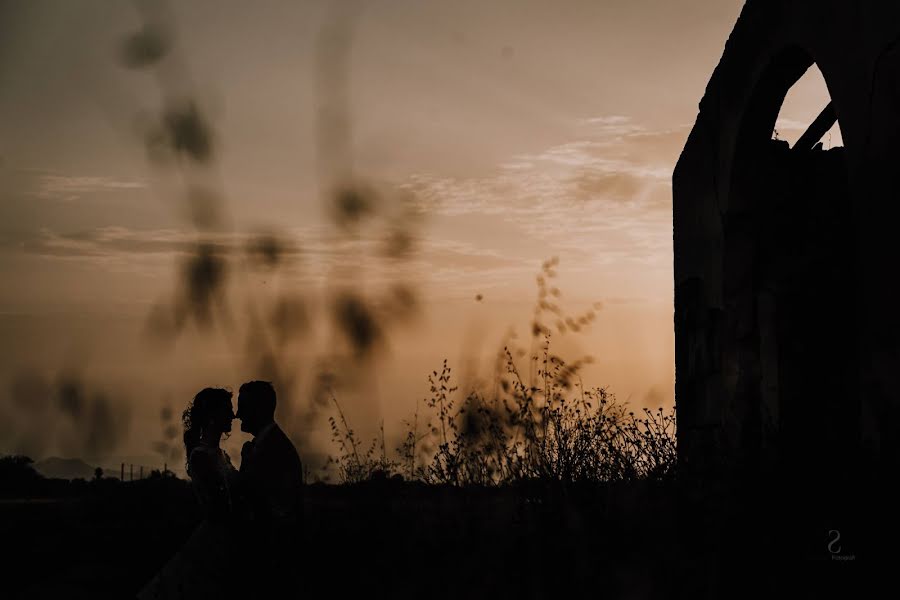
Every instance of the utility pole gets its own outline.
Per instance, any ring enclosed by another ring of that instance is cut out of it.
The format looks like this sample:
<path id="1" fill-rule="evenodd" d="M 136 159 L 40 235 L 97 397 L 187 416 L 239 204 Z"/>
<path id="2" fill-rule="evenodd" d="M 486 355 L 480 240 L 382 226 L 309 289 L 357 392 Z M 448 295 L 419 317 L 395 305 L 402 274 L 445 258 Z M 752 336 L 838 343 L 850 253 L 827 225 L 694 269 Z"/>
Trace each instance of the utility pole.
<path id="1" fill-rule="evenodd" d="M 129 471 L 129 475 L 130 479 L 129 480 L 133 482 L 133 473 L 134 469 L 133 468 L 133 464 L 130 464 L 129 467 L 130 467 Z"/>
<path id="2" fill-rule="evenodd" d="M 123 462 L 121 463 L 120 476 L 120 481 L 124 482 L 124 469 L 125 463 Z"/>

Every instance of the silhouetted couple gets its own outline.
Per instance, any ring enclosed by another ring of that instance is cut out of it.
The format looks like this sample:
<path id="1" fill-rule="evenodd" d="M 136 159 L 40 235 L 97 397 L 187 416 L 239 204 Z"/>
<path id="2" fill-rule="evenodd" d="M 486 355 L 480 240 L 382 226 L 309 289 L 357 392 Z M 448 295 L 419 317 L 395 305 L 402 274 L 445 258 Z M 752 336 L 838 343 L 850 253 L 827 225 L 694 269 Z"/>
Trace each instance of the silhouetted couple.
<path id="1" fill-rule="evenodd" d="M 293 443 L 275 422 L 276 394 L 271 382 L 253 381 L 242 385 L 239 391 L 237 415 L 233 412 L 232 393 L 226 389 L 207 388 L 198 393 L 183 414 L 184 436 L 188 474 L 205 518 L 183 548 L 139 594 L 140 598 L 221 598 L 226 597 L 263 598 L 291 583 L 296 573 L 302 522 L 302 465 Z M 242 447 L 240 470 L 235 469 L 220 443 L 223 435 L 231 432 L 233 418 L 241 419 L 241 430 L 255 436 Z"/>

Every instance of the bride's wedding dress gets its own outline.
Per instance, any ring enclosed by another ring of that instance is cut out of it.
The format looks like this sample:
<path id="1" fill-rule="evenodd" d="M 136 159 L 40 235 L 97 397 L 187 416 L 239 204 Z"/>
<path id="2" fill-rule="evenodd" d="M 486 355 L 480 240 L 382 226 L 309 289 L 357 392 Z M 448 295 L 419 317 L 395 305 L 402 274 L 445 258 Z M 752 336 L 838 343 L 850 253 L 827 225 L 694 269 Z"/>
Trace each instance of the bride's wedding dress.
<path id="1" fill-rule="evenodd" d="M 227 455 L 218 447 L 201 443 L 190 452 L 189 465 L 192 487 L 206 516 L 184 545 L 163 567 L 160 571 L 138 594 L 138 600 L 163 599 L 183 599 L 199 600 L 205 598 L 214 598 L 218 600 L 229 597 L 236 587 L 234 562 L 237 553 L 228 551 L 233 547 L 233 536 L 229 534 L 233 512 L 232 492 L 237 474 Z"/>

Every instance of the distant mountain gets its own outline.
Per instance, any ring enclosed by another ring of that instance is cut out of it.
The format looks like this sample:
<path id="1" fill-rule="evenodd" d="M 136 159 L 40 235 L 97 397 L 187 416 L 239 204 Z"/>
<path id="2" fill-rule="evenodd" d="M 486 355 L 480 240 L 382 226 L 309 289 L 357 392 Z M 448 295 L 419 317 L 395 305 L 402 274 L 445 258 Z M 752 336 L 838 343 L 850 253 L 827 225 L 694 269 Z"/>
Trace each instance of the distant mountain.
<path id="1" fill-rule="evenodd" d="M 45 477 L 49 478 L 70 479 L 82 478 L 88 480 L 94 478 L 94 472 L 96 467 L 92 466 L 77 458 L 68 458 L 51 457 L 34 463 L 34 467 L 36 471 Z"/>

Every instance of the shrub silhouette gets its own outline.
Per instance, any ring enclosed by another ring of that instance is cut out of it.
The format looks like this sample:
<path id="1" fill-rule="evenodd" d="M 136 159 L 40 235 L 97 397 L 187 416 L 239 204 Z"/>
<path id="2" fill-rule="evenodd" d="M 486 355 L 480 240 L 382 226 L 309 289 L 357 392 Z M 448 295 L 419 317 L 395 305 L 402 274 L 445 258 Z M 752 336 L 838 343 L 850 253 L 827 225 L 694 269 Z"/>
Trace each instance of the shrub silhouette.
<path id="1" fill-rule="evenodd" d="M 7 492 L 27 488 L 44 479 L 33 467 L 33 460 L 29 457 L 21 455 L 8 455 L 4 456 L 0 456 L 0 492 Z"/>
<path id="2" fill-rule="evenodd" d="M 526 386 L 520 378 L 511 353 L 505 348 L 506 365 L 511 378 L 501 378 L 500 393 L 489 397 L 471 390 L 460 403 L 453 399 L 459 388 L 451 384 L 451 369 L 445 360 L 441 371 L 430 374 L 431 396 L 425 403 L 432 416 L 423 435 L 418 432 L 418 409 L 397 452 L 398 459 L 389 459 L 385 450 L 383 424 L 381 430 L 381 452 L 376 438 L 365 451 L 338 405 L 339 419 L 331 418 L 332 437 L 340 452 L 329 460 L 337 466 L 341 482 L 354 483 L 370 479 L 376 473 L 398 475 L 432 484 L 496 486 L 536 481 L 566 484 L 665 479 L 673 475 L 676 461 L 674 409 L 644 409 L 637 415 L 605 388 L 584 389 L 571 381 L 578 367 L 549 354 L 549 342 L 544 347 L 545 368 L 538 370 L 544 384 L 540 387 Z"/>
<path id="3" fill-rule="evenodd" d="M 339 449 L 338 456 L 329 458 L 342 482 L 354 483 L 371 479 L 374 474 L 403 476 L 431 484 L 497 486 L 535 481 L 565 484 L 629 481 L 640 479 L 662 480 L 673 476 L 676 462 L 675 409 L 644 409 L 636 414 L 605 387 L 585 389 L 579 372 L 593 361 L 589 356 L 569 363 L 550 352 L 551 329 L 543 323 L 543 313 L 550 312 L 560 320 L 559 332 L 576 332 L 595 318 L 593 310 L 577 318 L 564 316 L 558 304 L 547 301 L 548 296 L 560 297 L 559 289 L 547 287 L 547 279 L 555 276 L 556 258 L 545 262 L 537 279 L 538 294 L 532 326 L 533 342 L 544 340 L 538 354 L 531 354 L 538 367 L 526 383 L 508 346 L 501 351 L 491 393 L 471 389 L 459 400 L 459 387 L 451 381 L 452 370 L 445 359 L 441 368 L 429 374 L 430 396 L 424 403 L 430 418 L 420 434 L 418 404 L 412 421 L 405 421 L 406 433 L 395 452 L 396 458 L 388 458 L 382 422 L 380 446 L 376 438 L 365 451 L 333 395 L 338 418 L 331 417 L 332 440 Z"/>

